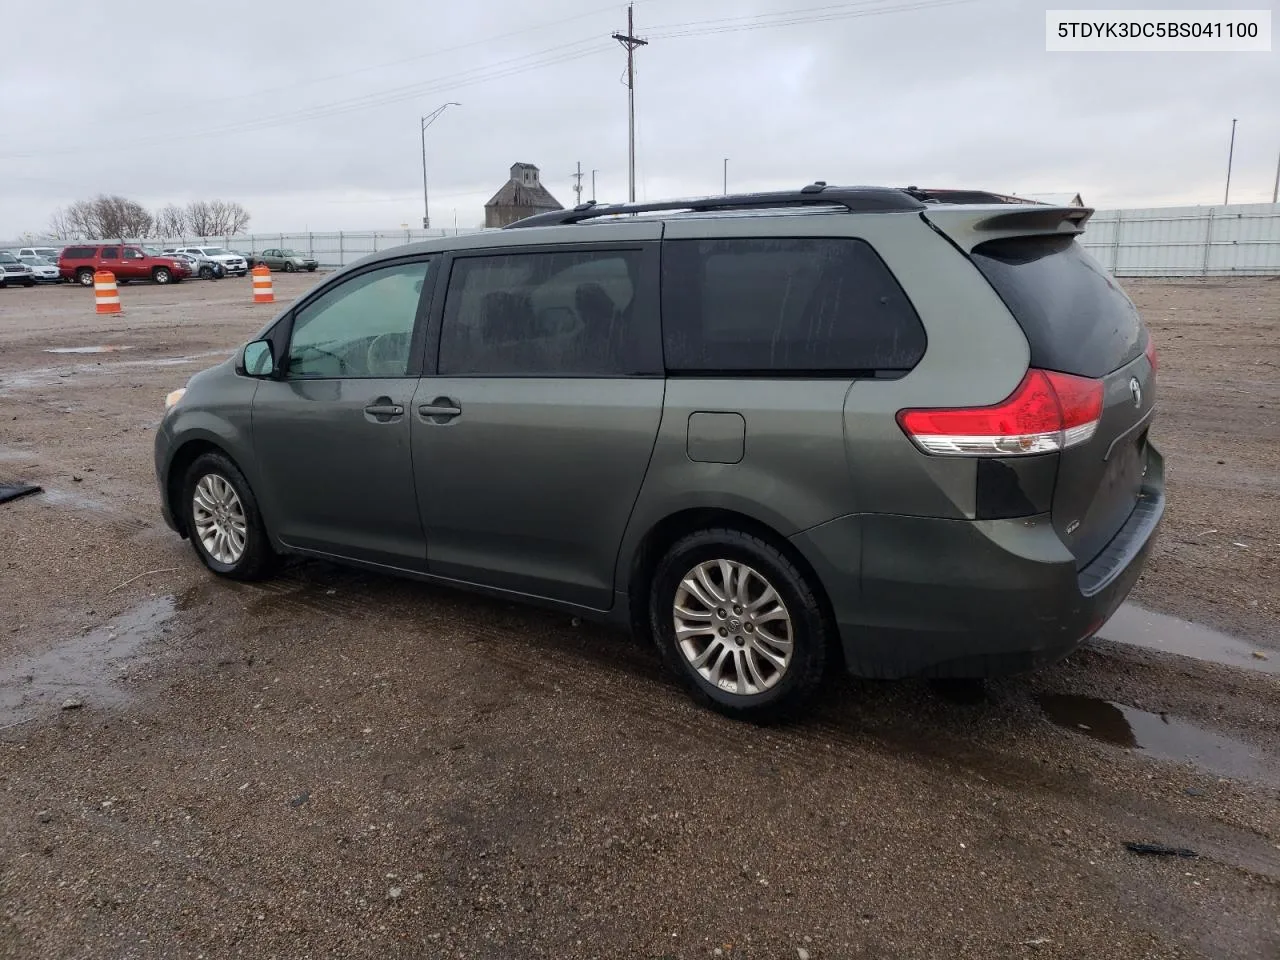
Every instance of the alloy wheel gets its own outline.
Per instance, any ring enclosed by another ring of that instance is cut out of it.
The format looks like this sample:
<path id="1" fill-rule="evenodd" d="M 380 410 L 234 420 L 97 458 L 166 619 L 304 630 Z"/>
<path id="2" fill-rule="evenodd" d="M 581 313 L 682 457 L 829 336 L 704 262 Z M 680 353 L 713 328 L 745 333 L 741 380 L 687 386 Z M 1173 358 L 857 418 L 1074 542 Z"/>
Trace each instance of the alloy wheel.
<path id="1" fill-rule="evenodd" d="M 247 522 L 242 502 L 231 483 L 218 474 L 210 473 L 200 478 L 193 495 L 192 515 L 196 533 L 209 556 L 220 563 L 234 566 L 244 554 L 247 541 Z"/>
<path id="2" fill-rule="evenodd" d="M 774 687 L 785 674 L 792 660 L 795 638 L 792 619 L 780 595 L 764 576 L 745 564 L 726 559 L 715 559 L 698 564 L 683 577 L 674 595 L 673 614 L 676 640 L 682 654 L 702 678 L 725 692 L 746 696 L 757 694 Z"/>

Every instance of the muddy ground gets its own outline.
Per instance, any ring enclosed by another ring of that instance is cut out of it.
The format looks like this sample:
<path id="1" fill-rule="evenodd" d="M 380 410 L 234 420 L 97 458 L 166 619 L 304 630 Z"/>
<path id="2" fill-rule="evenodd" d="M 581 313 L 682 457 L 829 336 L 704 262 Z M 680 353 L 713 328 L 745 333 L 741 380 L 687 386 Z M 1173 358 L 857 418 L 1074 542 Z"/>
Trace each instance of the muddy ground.
<path id="1" fill-rule="evenodd" d="M 124 317 L 94 317 L 91 293 L 67 287 L 0 291 L 0 478 L 38 481 L 46 492 L 0 506 L 0 957 L 751 957 L 1232 957 L 1280 957 L 1280 280 L 1129 284 L 1161 344 L 1156 438 L 1168 458 L 1170 507 L 1159 548 L 1133 599 L 1166 618 L 1132 610 L 1063 664 L 974 692 L 840 680 L 812 720 L 768 731 L 738 725 L 690 705 L 642 643 L 559 616 L 316 563 L 294 564 L 276 580 L 252 587 L 215 581 L 158 518 L 150 449 L 164 394 L 250 336 L 272 313 L 251 304 L 248 281 L 123 287 Z M 1190 849 L 1197 857 L 1143 857 L 1124 848 L 1132 840 Z M 275 277 L 278 298 L 294 297 L 317 278 Z M 47 351 L 86 345 L 123 348 L 95 355 Z M 1201 633 L 1185 619 L 1235 636 Z"/>

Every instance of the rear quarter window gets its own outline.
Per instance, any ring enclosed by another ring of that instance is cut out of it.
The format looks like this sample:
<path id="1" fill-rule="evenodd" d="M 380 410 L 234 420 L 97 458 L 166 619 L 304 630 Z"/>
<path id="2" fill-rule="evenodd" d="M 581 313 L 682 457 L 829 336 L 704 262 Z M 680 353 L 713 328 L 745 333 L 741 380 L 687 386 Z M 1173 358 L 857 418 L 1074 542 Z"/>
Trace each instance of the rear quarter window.
<path id="1" fill-rule="evenodd" d="M 916 311 L 888 267 L 866 241 L 850 238 L 736 238 L 708 240 L 672 240 L 663 243 L 662 278 L 664 350 L 666 367 L 671 373 L 698 374 L 820 375 L 905 373 L 915 366 L 925 351 L 926 335 Z"/>
<path id="2" fill-rule="evenodd" d="M 93 258 L 96 248 L 91 247 L 68 247 L 62 252 L 62 257 L 66 259 L 88 259 Z"/>
<path id="3" fill-rule="evenodd" d="M 1139 357 L 1145 346 L 1145 332 L 1136 308 L 1114 279 L 1070 236 L 1042 236 L 994 240 L 976 246 L 971 253 L 972 260 L 1006 304 L 1029 341 L 1032 366 L 1093 378 L 1105 376 Z"/>

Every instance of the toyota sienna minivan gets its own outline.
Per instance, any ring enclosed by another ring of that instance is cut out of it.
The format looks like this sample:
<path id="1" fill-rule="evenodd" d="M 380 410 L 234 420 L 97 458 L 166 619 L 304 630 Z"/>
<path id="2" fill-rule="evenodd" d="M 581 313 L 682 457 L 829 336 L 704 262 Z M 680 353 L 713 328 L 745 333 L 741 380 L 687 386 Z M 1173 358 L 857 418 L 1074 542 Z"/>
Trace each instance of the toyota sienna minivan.
<path id="1" fill-rule="evenodd" d="M 1155 400 L 1156 350 L 1130 299 L 1077 242 L 1092 210 L 1024 203 L 990 193 L 814 185 L 795 191 L 616 206 L 591 204 L 534 216 L 504 229 L 427 241 L 376 253 L 324 280 L 225 361 L 169 396 L 154 455 L 165 519 L 216 575 L 262 578 L 281 554 L 323 558 L 540 604 L 625 625 L 654 639 L 671 669 L 700 701 L 738 717 L 767 720 L 804 708 L 830 669 L 871 677 L 980 677 L 1032 668 L 1064 656 L 1105 623 L 1138 579 L 1164 509 L 1162 458 L 1148 438 Z"/>

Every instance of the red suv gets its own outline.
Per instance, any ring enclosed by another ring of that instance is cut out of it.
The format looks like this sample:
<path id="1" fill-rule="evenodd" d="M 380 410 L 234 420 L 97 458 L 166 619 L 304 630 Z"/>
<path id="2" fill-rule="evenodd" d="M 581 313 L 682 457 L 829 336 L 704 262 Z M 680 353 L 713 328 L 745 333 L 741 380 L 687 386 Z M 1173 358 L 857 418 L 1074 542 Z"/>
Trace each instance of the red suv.
<path id="1" fill-rule="evenodd" d="M 191 269 L 185 262 L 170 257 L 155 255 L 138 246 L 114 244 L 96 245 L 71 245 L 62 250 L 58 263 L 61 278 L 78 281 L 82 286 L 92 286 L 94 271 L 110 270 L 119 281 L 150 280 L 162 285 L 191 277 Z"/>

